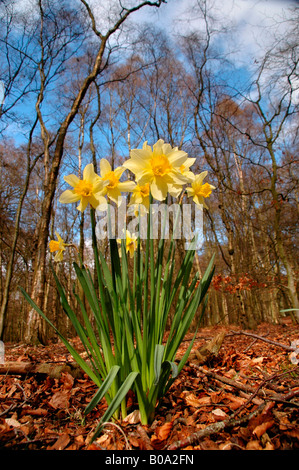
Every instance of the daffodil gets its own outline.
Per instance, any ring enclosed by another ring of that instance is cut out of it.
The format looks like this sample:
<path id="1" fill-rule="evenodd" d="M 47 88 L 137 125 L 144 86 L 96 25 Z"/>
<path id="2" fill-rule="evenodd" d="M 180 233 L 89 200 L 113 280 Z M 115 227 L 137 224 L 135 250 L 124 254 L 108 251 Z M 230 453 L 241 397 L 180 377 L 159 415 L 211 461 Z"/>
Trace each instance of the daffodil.
<path id="1" fill-rule="evenodd" d="M 136 184 L 132 192 L 132 195 L 129 206 L 134 206 L 135 215 L 137 216 L 140 212 L 141 215 L 143 215 L 149 211 L 150 199 L 149 201 L 150 190 L 150 186 L 148 182 L 147 184 L 146 184 L 142 186 L 140 184 Z"/>
<path id="2" fill-rule="evenodd" d="M 195 176 L 194 179 L 191 184 L 191 187 L 187 187 L 186 190 L 187 192 L 189 197 L 192 197 L 194 202 L 198 205 L 202 205 L 206 208 L 208 208 L 205 202 L 205 198 L 209 197 L 215 187 L 212 185 L 208 183 L 203 183 L 203 181 L 206 176 L 208 172 L 206 171 L 205 171 Z"/>
<path id="3" fill-rule="evenodd" d="M 134 252 L 136 251 L 138 242 L 137 239 L 137 238 L 134 234 L 130 235 L 132 234 L 127 230 L 126 231 L 126 252 L 129 252 L 131 258 L 135 257 L 134 256 Z M 121 239 L 117 239 L 118 243 L 121 243 Z"/>
<path id="4" fill-rule="evenodd" d="M 191 171 L 190 170 L 190 166 L 193 165 L 196 160 L 196 158 L 187 158 L 184 163 L 180 166 L 179 170 L 180 172 L 186 179 L 189 183 L 193 181 L 194 181 L 195 176 L 193 172 Z M 180 185 L 173 185 L 173 187 L 170 192 L 170 195 L 174 197 L 178 197 L 182 190 L 182 186 Z"/>
<path id="5" fill-rule="evenodd" d="M 118 204 L 120 202 L 121 192 L 131 192 L 135 187 L 135 183 L 128 180 L 120 183 L 120 179 L 126 168 L 121 166 L 116 168 L 115 170 L 112 170 L 110 163 L 105 159 L 101 159 L 100 164 L 100 172 L 101 180 L 105 183 L 104 192 L 103 194 L 108 196 L 108 198 Z"/>
<path id="6" fill-rule="evenodd" d="M 49 248 L 51 253 L 58 251 L 57 252 L 55 256 L 54 261 L 58 262 L 63 260 L 63 252 L 65 251 L 65 247 L 70 245 L 64 243 L 64 241 L 59 234 L 55 231 L 55 234 L 57 238 L 57 242 L 56 240 L 51 240 L 49 243 Z"/>
<path id="7" fill-rule="evenodd" d="M 105 203 L 105 199 L 103 193 L 106 183 L 95 173 L 93 164 L 88 164 L 83 171 L 83 179 L 79 179 L 76 175 L 72 174 L 64 177 L 64 180 L 75 189 L 63 191 L 59 199 L 59 203 L 71 203 L 81 201 L 77 209 L 82 212 L 87 208 L 88 202 L 94 209 L 101 203 Z"/>
<path id="8" fill-rule="evenodd" d="M 177 192 L 177 187 L 184 184 L 189 181 L 180 170 L 181 166 L 187 161 L 187 153 L 171 146 L 161 139 L 153 145 L 153 149 L 145 142 L 142 149 L 133 149 L 130 154 L 130 158 L 122 165 L 134 173 L 138 184 L 142 186 L 149 184 L 151 193 L 154 198 L 160 201 L 164 200 L 168 193 Z"/>

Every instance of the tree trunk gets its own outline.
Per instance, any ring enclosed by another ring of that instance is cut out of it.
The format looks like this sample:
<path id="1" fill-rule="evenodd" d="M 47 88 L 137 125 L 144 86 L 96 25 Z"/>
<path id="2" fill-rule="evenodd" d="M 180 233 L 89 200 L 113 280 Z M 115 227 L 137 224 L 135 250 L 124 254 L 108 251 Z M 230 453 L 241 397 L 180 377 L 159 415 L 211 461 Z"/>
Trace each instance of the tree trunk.
<path id="1" fill-rule="evenodd" d="M 33 132 L 37 123 L 37 117 L 31 129 L 30 133 L 27 150 L 27 172 L 23 190 L 19 200 L 18 207 L 17 207 L 12 244 L 10 251 L 10 257 L 8 263 L 6 267 L 6 274 L 4 288 L 2 294 L 2 298 L 0 316 L 0 338 L 2 338 L 4 333 L 10 290 L 11 282 L 13 274 L 13 270 L 16 250 L 19 234 L 21 215 L 23 205 L 26 194 L 29 186 L 30 176 L 33 169 L 39 157 L 40 156 L 36 157 L 34 161 L 32 166 L 30 166 L 30 157 L 32 138 Z"/>

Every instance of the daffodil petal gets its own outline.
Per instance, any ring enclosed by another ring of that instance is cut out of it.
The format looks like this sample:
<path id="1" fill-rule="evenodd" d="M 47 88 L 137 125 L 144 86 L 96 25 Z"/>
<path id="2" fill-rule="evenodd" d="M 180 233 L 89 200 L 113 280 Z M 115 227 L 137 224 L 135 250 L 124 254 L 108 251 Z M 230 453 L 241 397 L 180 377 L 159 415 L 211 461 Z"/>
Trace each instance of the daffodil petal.
<path id="1" fill-rule="evenodd" d="M 168 186 L 164 179 L 160 178 L 155 178 L 152 183 L 151 186 L 151 192 L 153 196 L 156 200 L 162 201 L 166 198 L 168 189 Z"/>
<path id="2" fill-rule="evenodd" d="M 118 185 L 119 190 L 123 192 L 132 192 L 136 186 L 136 184 L 132 181 L 126 181 L 124 182 L 120 182 Z"/>
<path id="3" fill-rule="evenodd" d="M 91 162 L 90 164 L 86 165 L 83 171 L 83 179 L 87 181 L 87 182 L 94 183 L 95 181 L 98 177 L 95 172 L 94 170 L 94 166 Z"/>
<path id="4" fill-rule="evenodd" d="M 181 173 L 177 171 L 174 171 L 170 173 L 169 176 L 172 180 L 173 183 L 180 184 L 182 185 L 188 182 L 188 178 L 184 175 Z"/>
<path id="5" fill-rule="evenodd" d="M 188 194 L 188 195 L 190 198 L 193 194 L 194 196 L 194 191 L 192 187 L 188 187 L 187 189 L 186 187 L 186 190 Z"/>
<path id="6" fill-rule="evenodd" d="M 121 193 L 119 189 L 117 188 L 111 188 L 113 189 L 109 189 L 107 192 L 108 197 L 113 201 L 118 204 L 119 203 L 118 199 L 121 198 Z"/>
<path id="7" fill-rule="evenodd" d="M 56 254 L 54 258 L 54 261 L 57 262 L 63 261 L 63 251 L 61 250 L 59 250 Z"/>
<path id="8" fill-rule="evenodd" d="M 182 187 L 177 185 L 168 185 L 168 190 L 169 194 L 173 197 L 178 197 L 179 195 L 182 191 Z"/>
<path id="9" fill-rule="evenodd" d="M 200 196 L 194 195 L 193 200 L 197 205 L 202 205 L 203 200 L 202 196 Z"/>
<path id="10" fill-rule="evenodd" d="M 152 181 L 154 177 L 153 176 L 152 172 L 146 170 L 139 174 L 137 180 L 139 185 L 142 186 L 146 185 L 147 184 L 151 184 Z"/>
<path id="11" fill-rule="evenodd" d="M 111 166 L 107 159 L 102 158 L 100 161 L 100 167 L 101 177 L 103 177 L 108 173 L 111 171 Z"/>
<path id="12" fill-rule="evenodd" d="M 199 175 L 195 175 L 195 179 L 194 181 L 196 185 L 201 184 L 205 177 L 207 176 L 208 172 L 209 171 L 203 171 L 205 172 L 201 172 Z"/>
<path id="13" fill-rule="evenodd" d="M 195 176 L 194 173 L 193 173 L 190 171 L 184 171 L 183 175 L 187 178 L 188 182 L 193 182 L 195 180 Z"/>
<path id="14" fill-rule="evenodd" d="M 80 180 L 79 179 L 76 175 L 72 174 L 64 176 L 64 181 L 68 183 L 70 186 L 74 187 L 78 184 Z"/>
<path id="15" fill-rule="evenodd" d="M 98 211 L 102 212 L 107 211 L 108 207 L 108 203 L 106 199 L 104 197 L 100 196 L 96 199 L 98 199 L 98 203 L 97 210 Z"/>
<path id="16" fill-rule="evenodd" d="M 129 169 L 133 174 L 137 175 L 143 172 L 146 165 L 146 163 L 143 159 L 137 160 L 139 159 L 133 159 L 133 158 L 127 161 L 122 165 L 127 169 Z"/>
<path id="17" fill-rule="evenodd" d="M 126 168 L 122 166 L 123 167 L 117 167 L 114 171 L 115 176 L 119 179 L 122 175 L 126 169 Z"/>
<path id="18" fill-rule="evenodd" d="M 80 204 L 78 205 L 77 209 L 82 212 L 84 212 L 84 210 L 85 210 L 87 206 L 89 201 L 87 200 L 90 198 L 81 198 Z"/>
<path id="19" fill-rule="evenodd" d="M 58 232 L 56 231 L 55 230 L 55 235 L 58 241 L 62 240 L 62 239 Z"/>
<path id="20" fill-rule="evenodd" d="M 191 165 L 192 166 L 195 163 L 196 159 L 197 158 L 187 158 L 185 162 L 184 163 L 184 167 L 187 169 L 189 169 Z"/>
<path id="21" fill-rule="evenodd" d="M 187 157 L 188 156 L 186 152 L 182 151 L 174 151 L 174 148 L 173 151 L 167 154 L 167 157 L 170 163 L 174 166 L 181 166 L 186 161 Z"/>
<path id="22" fill-rule="evenodd" d="M 89 197 L 88 201 L 93 208 L 96 209 L 99 204 L 99 200 L 94 196 L 96 195 L 93 195 Z"/>
<path id="23" fill-rule="evenodd" d="M 153 151 L 158 154 L 165 153 L 163 152 L 167 153 L 168 147 L 169 146 L 171 148 L 169 144 L 164 144 L 164 140 L 160 139 L 153 145 Z M 164 145 L 164 149 L 163 147 Z"/>
<path id="24" fill-rule="evenodd" d="M 80 195 L 77 194 L 73 191 L 75 190 L 66 190 L 60 195 L 59 200 L 60 203 L 71 203 L 76 202 L 80 199 Z"/>
<path id="25" fill-rule="evenodd" d="M 99 178 L 94 182 L 93 187 L 93 193 L 95 194 L 104 192 L 105 186 L 107 186 L 109 184 L 109 180 L 102 180 Z"/>

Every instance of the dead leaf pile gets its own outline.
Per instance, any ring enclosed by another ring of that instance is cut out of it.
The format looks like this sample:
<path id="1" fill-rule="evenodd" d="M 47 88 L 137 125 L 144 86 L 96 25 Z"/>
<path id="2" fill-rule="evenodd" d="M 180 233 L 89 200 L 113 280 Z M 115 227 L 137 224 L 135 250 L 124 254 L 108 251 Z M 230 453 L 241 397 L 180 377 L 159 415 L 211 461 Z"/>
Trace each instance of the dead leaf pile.
<path id="1" fill-rule="evenodd" d="M 292 324 L 280 325 L 261 324 L 255 332 L 262 340 L 246 335 L 236 328 L 222 327 L 204 328 L 200 330 L 193 348 L 198 348 L 221 331 L 225 331 L 225 337 L 219 354 L 210 362 L 200 366 L 190 361 L 176 380 L 163 400 L 153 422 L 150 426 L 141 425 L 137 402 L 132 391 L 128 399 L 129 414 L 123 421 L 107 424 L 99 437 L 91 444 L 91 438 L 98 421 L 106 409 L 105 399 L 89 415 L 84 417 L 84 409 L 96 391 L 96 387 L 87 376 L 75 377 L 67 372 L 62 372 L 59 378 L 35 374 L 16 375 L 6 374 L 0 375 L 0 448 L 15 450 L 96 450 L 100 449 L 115 450 L 164 450 L 168 449 L 213 450 L 290 450 L 299 448 L 299 429 L 298 422 L 299 400 L 299 367 L 289 350 L 265 341 L 269 339 L 283 345 L 298 344 L 299 332 L 298 327 Z M 6 360 L 42 363 L 66 363 L 73 360 L 61 343 L 44 347 L 30 347 L 23 345 L 6 345 Z M 188 335 L 179 350 L 181 356 L 188 347 L 192 335 Z M 72 342 L 78 350 L 81 345 L 76 337 Z"/>

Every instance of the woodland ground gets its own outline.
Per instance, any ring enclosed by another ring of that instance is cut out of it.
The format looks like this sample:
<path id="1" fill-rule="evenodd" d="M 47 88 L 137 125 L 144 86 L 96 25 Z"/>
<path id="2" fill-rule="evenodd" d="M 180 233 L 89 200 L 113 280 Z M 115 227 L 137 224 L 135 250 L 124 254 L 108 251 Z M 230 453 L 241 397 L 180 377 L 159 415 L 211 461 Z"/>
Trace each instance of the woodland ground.
<path id="1" fill-rule="evenodd" d="M 185 450 L 299 450 L 299 367 L 296 354 L 289 349 L 292 343 L 299 339 L 299 327 L 287 319 L 280 325 L 262 324 L 254 331 L 245 331 L 233 326 L 227 327 L 220 326 L 200 329 L 193 349 L 198 348 L 221 331 L 225 331 L 225 337 L 218 355 L 200 367 L 196 362 L 187 364 L 170 389 L 150 426 L 142 426 L 138 420 L 136 402 L 133 394 L 129 397 L 130 415 L 125 421 L 105 425 L 102 434 L 91 444 L 91 436 L 106 407 L 105 399 L 88 415 L 84 418 L 84 409 L 96 391 L 96 387 L 86 375 L 75 377 L 66 371 L 57 378 L 50 375 L 37 373 L 13 374 L 6 372 L 0 375 L 0 449 L 8 450 Z M 5 361 L 59 364 L 73 360 L 61 342 L 45 346 L 30 347 L 22 344 L 5 344 Z M 181 345 L 180 354 L 186 349 L 192 336 L 190 334 Z M 79 340 L 75 338 L 71 342 L 80 349 Z"/>

